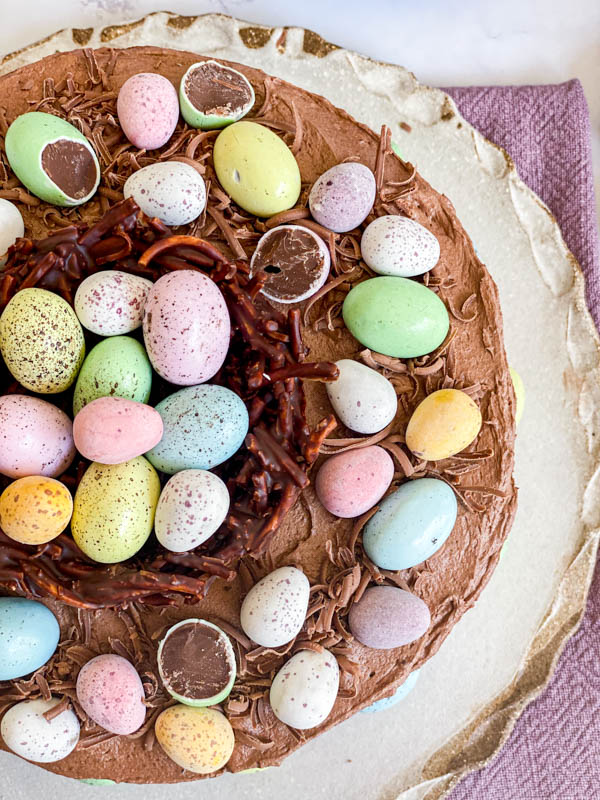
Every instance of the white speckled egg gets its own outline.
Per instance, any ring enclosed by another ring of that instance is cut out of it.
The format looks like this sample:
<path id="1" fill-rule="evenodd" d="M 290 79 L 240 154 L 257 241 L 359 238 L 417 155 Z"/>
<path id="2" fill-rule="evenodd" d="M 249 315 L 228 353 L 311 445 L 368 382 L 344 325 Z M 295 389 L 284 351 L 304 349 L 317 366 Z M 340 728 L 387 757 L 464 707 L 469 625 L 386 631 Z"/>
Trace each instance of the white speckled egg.
<path id="1" fill-rule="evenodd" d="M 376 219 L 367 226 L 361 238 L 361 253 L 364 260 L 376 273 L 383 275 L 405 277 L 412 277 L 423 274 L 436 266 L 440 256 L 440 245 L 438 239 L 426 228 L 411 218 L 394 215 L 385 215 Z"/>
<path id="2" fill-rule="evenodd" d="M 126 334 L 140 327 L 142 323 L 144 307 L 149 289 L 153 286 L 152 281 L 117 270 L 107 270 L 90 275 L 78 287 L 74 301 L 75 311 L 83 327 L 92 332 L 105 337 Z"/>
<path id="3" fill-rule="evenodd" d="M 335 363 L 339 369 L 339 376 L 337 380 L 326 384 L 327 394 L 335 412 L 342 423 L 352 430 L 364 434 L 370 434 L 378 432 L 387 426 L 395 417 L 398 403 L 395 390 L 390 381 L 377 371 L 352 359 L 343 359 Z"/>
<path id="4" fill-rule="evenodd" d="M 240 615 L 242 630 L 257 644 L 267 647 L 278 647 L 289 642 L 299 633 L 305 620 L 309 600 L 310 584 L 304 573 L 295 567 L 285 566 L 272 571 L 252 587 L 242 603 Z"/>
<path id="5" fill-rule="evenodd" d="M 124 186 L 124 198 L 133 197 L 144 213 L 151 217 L 156 217 L 166 224 L 172 226 L 188 224 L 199 217 L 206 205 L 206 189 L 202 177 L 194 167 L 185 163 L 173 161 L 153 163 L 133 173 L 127 180 Z"/>
<path id="6" fill-rule="evenodd" d="M 270 703 L 275 716 L 281 721 L 294 728 L 301 729 L 313 728 L 322 723 L 328 716 L 332 709 L 336 699 L 339 685 L 339 667 L 336 659 L 329 651 L 324 650 L 320 653 L 310 650 L 302 650 L 290 658 L 280 669 L 273 680 L 270 691 Z"/>
<path id="7" fill-rule="evenodd" d="M 20 212 L 16 205 L 7 200 L 0 198 L 0 261 L 6 253 L 9 247 L 15 243 L 16 239 L 24 236 L 24 223 Z"/>
<path id="8" fill-rule="evenodd" d="M 230 499 L 226 485 L 218 476 L 206 470 L 189 469 L 179 472 L 171 477 L 163 489 L 159 499 L 155 519 L 155 533 L 161 544 L 170 551 L 183 552 L 193 549 L 201 544 L 213 535 L 223 522 L 229 509 Z"/>
<path id="9" fill-rule="evenodd" d="M 77 717 L 71 709 L 65 710 L 49 721 L 42 715 L 61 703 L 61 698 L 53 697 L 49 700 L 39 699 L 22 701 L 11 707 L 3 717 L 0 726 L 0 733 L 5 744 L 13 752 L 25 759 L 40 763 L 49 763 L 58 761 L 69 755 L 74 749 L 79 741 L 80 727 Z"/>

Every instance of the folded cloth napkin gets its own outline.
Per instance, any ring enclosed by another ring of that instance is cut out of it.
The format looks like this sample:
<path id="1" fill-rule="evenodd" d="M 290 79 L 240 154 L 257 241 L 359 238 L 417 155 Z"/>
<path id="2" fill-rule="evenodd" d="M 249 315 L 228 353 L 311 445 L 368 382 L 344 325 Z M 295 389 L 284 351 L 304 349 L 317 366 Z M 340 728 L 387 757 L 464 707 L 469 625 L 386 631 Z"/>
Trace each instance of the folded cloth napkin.
<path id="1" fill-rule="evenodd" d="M 506 149 L 515 163 L 520 176 L 543 200 L 557 219 L 566 243 L 577 259 L 585 274 L 587 300 L 596 324 L 600 329 L 600 282 L 599 249 L 591 156 L 590 119 L 581 84 L 576 79 L 559 85 L 446 89 L 456 102 L 462 115 L 487 138 Z M 566 646 L 550 685 L 539 698 L 528 706 L 500 754 L 485 768 L 468 776 L 450 793 L 449 800 L 589 800 L 600 797 L 600 561 L 590 592 L 586 613 L 580 629 Z"/>

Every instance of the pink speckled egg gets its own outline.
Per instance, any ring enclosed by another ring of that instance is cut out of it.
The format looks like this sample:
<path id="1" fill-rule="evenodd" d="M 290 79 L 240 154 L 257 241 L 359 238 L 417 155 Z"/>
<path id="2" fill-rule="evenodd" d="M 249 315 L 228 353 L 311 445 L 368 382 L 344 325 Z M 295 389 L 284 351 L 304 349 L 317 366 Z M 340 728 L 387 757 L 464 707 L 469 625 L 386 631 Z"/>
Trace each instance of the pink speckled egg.
<path id="1" fill-rule="evenodd" d="M 120 89 L 117 101 L 117 111 L 120 125 L 128 139 L 138 148 L 149 150 L 160 148 L 170 139 L 176 126 L 179 115 L 179 104 L 176 90 L 167 78 L 159 74 L 151 73 L 139 73 L 129 78 Z"/>
<path id="2" fill-rule="evenodd" d="M 376 649 L 391 649 L 408 644 L 420 638 L 428 629 L 431 621 L 429 609 L 422 599 L 411 593 L 392 586 L 375 586 L 366 590 L 360 601 L 351 607 L 348 619 L 350 631 L 357 640 L 368 647 Z"/>
<path id="3" fill-rule="evenodd" d="M 148 405 L 123 398 L 106 396 L 96 399 L 84 407 L 76 416 L 73 425 L 73 435 L 77 450 L 87 459 L 104 464 L 120 464 L 142 455 L 160 442 L 163 434 L 163 419 L 156 410 Z"/>
<path id="4" fill-rule="evenodd" d="M 371 210 L 375 199 L 376 187 L 374 175 L 368 167 L 356 162 L 348 162 L 336 165 L 321 175 L 313 185 L 309 197 L 309 205 L 312 216 L 318 223 L 335 232 L 344 232 L 352 230 L 362 223 Z"/>
<path id="5" fill-rule="evenodd" d="M 147 353 L 154 368 L 165 380 L 178 385 L 190 386 L 202 383 L 213 377 L 223 364 L 228 350 L 230 338 L 230 317 L 223 295 L 212 279 L 197 271 L 181 270 L 162 276 L 149 292 L 145 308 L 143 330 Z"/>
<path id="6" fill-rule="evenodd" d="M 78 701 L 85 712 L 93 721 L 106 730 L 119 735 L 131 734 L 140 728 L 145 719 L 144 691 L 140 677 L 130 662 L 124 658 L 115 654 L 105 654 L 93 658 L 82 667 L 77 678 L 76 691 Z"/>
<path id="7" fill-rule="evenodd" d="M 240 613 L 241 626 L 244 631 L 255 643 L 266 647 L 278 647 L 289 642 L 297 636 L 304 623 L 308 606 L 310 589 L 309 581 L 301 570 L 291 566 L 284 566 L 273 571 L 264 577 L 253 586 L 244 599 Z"/>
<path id="8" fill-rule="evenodd" d="M 351 450 L 330 457 L 319 470 L 315 483 L 315 488 L 320 501 L 328 511 L 338 517 L 350 518 L 359 516 L 371 508 L 379 501 L 390 485 L 393 477 L 394 469 L 392 458 L 382 447 L 370 446 L 363 448 Z"/>
<path id="9" fill-rule="evenodd" d="M 108 270 L 95 273 L 87 277 L 79 286 L 75 295 L 74 306 L 79 322 L 88 330 L 104 337 L 127 334 L 142 325 L 144 306 L 152 281 L 117 270 Z"/>

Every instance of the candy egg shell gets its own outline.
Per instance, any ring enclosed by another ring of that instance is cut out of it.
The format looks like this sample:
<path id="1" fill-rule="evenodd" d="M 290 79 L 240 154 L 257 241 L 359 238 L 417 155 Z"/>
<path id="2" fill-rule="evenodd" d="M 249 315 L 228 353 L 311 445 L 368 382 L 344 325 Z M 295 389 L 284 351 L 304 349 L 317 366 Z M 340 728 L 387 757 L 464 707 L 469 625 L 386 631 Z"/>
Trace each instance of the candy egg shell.
<path id="1" fill-rule="evenodd" d="M 60 393 L 70 387 L 75 379 L 85 357 L 85 344 L 82 330 L 74 311 L 60 296 L 49 291 L 37 288 L 29 288 L 20 291 L 10 300 L 0 318 L 0 351 L 9 370 L 15 379 L 29 390 L 44 394 Z"/>
<path id="2" fill-rule="evenodd" d="M 406 444 L 413 453 L 420 458 L 431 461 L 442 460 L 460 452 L 473 442 L 479 433 L 482 423 L 481 413 L 475 401 L 465 392 L 455 389 L 441 389 L 427 396 L 417 407 L 410 418 L 406 431 Z"/>
<path id="3" fill-rule="evenodd" d="M 0 260 L 11 246 L 15 243 L 16 239 L 24 236 L 24 223 L 20 212 L 16 205 L 5 199 L 0 198 Z"/>
<path id="4" fill-rule="evenodd" d="M 376 219 L 367 226 L 362 235 L 360 244 L 362 257 L 369 267 L 379 274 L 392 276 L 411 277 L 420 275 L 434 268 L 440 258 L 440 245 L 438 239 L 426 228 L 411 218 L 394 215 L 385 215 Z"/>
<path id="5" fill-rule="evenodd" d="M 159 478 L 153 468 L 142 456 L 122 464 L 114 465 L 105 465 L 94 462 L 87 469 L 77 489 L 71 526 L 73 538 L 82 551 L 90 558 L 101 563 L 117 563 L 132 557 L 143 545 L 149 537 L 153 525 L 156 506 L 160 492 Z"/>
<path id="6" fill-rule="evenodd" d="M 395 389 L 389 380 L 375 370 L 351 359 L 343 359 L 335 363 L 339 369 L 339 376 L 337 380 L 326 384 L 327 394 L 336 414 L 342 423 L 352 430 L 364 434 L 370 434 L 378 432 L 387 426 L 395 417 L 398 403 Z"/>
<path id="7" fill-rule="evenodd" d="M 100 167 L 92 146 L 79 130 L 65 120 L 54 115 L 42 112 L 28 112 L 17 117 L 7 131 L 5 141 L 6 154 L 11 167 L 21 182 L 34 194 L 49 203 L 59 206 L 75 206 L 86 202 L 94 195 L 100 180 Z"/>
<path id="8" fill-rule="evenodd" d="M 352 230 L 362 223 L 371 210 L 375 199 L 376 187 L 374 175 L 368 167 L 356 162 L 348 162 L 336 165 L 326 171 L 314 183 L 309 196 L 309 205 L 312 216 L 318 223 L 335 232 L 344 232 Z"/>
<path id="9" fill-rule="evenodd" d="M 72 710 L 67 709 L 49 721 L 42 715 L 61 703 L 61 698 L 53 697 L 49 700 L 39 699 L 22 701 L 13 706 L 5 713 L 0 724 L 0 733 L 7 747 L 16 754 L 27 760 L 40 763 L 49 763 L 58 761 L 69 755 L 74 749 L 79 741 L 80 727 L 77 717 Z"/>
<path id="10" fill-rule="evenodd" d="M 428 630 L 430 623 L 430 613 L 426 604 L 416 595 L 398 588 L 389 586 L 377 586 L 367 589 L 359 601 L 351 607 L 348 619 L 350 631 L 357 640 L 368 647 L 375 649 L 391 649 L 408 644 L 420 638 Z"/>
<path id="11" fill-rule="evenodd" d="M 455 493 L 445 482 L 431 478 L 422 478 L 405 483 L 383 500 L 377 512 L 367 523 L 363 531 L 363 546 L 369 558 L 380 568 L 391 570 L 404 570 L 422 563 L 440 549 L 450 535 L 456 521 L 457 505 Z"/>
<path id="12" fill-rule="evenodd" d="M 391 696 L 383 698 L 376 702 L 366 708 L 362 709 L 362 713 L 372 713 L 382 711 L 392 707 L 407 697 L 413 690 L 418 680 L 420 670 L 413 670 L 406 679 L 396 690 Z"/>
<path id="13" fill-rule="evenodd" d="M 273 680 L 270 691 L 270 703 L 275 716 L 281 721 L 294 728 L 301 729 L 312 728 L 322 723 L 328 716 L 332 709 L 336 699 L 339 685 L 339 667 L 336 659 L 327 649 L 319 653 L 309 650 L 302 650 L 290 658 L 280 669 Z"/>
<path id="14" fill-rule="evenodd" d="M 74 301 L 74 308 L 80 322 L 87 330 L 102 336 L 110 336 L 126 334 L 140 327 L 142 323 L 144 306 L 148 292 L 152 285 L 152 281 L 117 270 L 108 270 L 95 273 L 87 277 L 78 287 Z"/>
<path id="15" fill-rule="evenodd" d="M 300 172 L 296 160 L 287 145 L 274 133 L 266 127 L 253 122 L 241 121 L 226 127 L 217 137 L 213 152 L 214 167 L 219 181 L 225 190 L 240 207 L 260 217 L 269 217 L 292 207 L 299 197 L 301 186 Z"/>
<path id="16" fill-rule="evenodd" d="M 100 397 L 109 396 L 121 397 L 137 402 L 146 403 L 150 396 L 152 381 L 152 369 L 143 345 L 132 337 L 116 336 L 101 341 L 90 351 L 81 368 L 75 388 L 73 399 L 73 415 L 77 415 L 85 405 Z"/>
<path id="17" fill-rule="evenodd" d="M 57 537 L 69 524 L 73 508 L 73 501 L 67 486 L 52 478 L 41 476 L 27 476 L 16 480 L 5 489 L 0 497 L 0 527 L 7 536 L 16 541 L 30 545 L 44 544 Z"/>
<path id="18" fill-rule="evenodd" d="M 230 341 L 230 317 L 224 298 L 220 290 L 212 280 L 198 271 L 182 270 L 162 276 L 150 290 L 145 306 L 143 328 L 145 345 L 154 369 L 164 378 L 173 384 L 190 386 L 205 382 L 215 375 L 225 361 Z"/>
<path id="19" fill-rule="evenodd" d="M 60 628 L 54 615 L 41 603 L 26 598 L 2 597 L 0 601 L 0 682 L 23 677 L 43 666 L 54 655 L 60 636 Z"/>
<path id="20" fill-rule="evenodd" d="M 263 647 L 278 647 L 291 641 L 300 631 L 304 623 L 308 606 L 310 587 L 309 581 L 301 570 L 290 566 L 285 566 L 272 571 L 252 587 L 242 602 L 240 614 L 241 627 L 249 638 Z"/>
<path id="21" fill-rule="evenodd" d="M 394 466 L 392 459 L 386 450 L 376 445 L 344 452 L 330 457 L 324 463 L 316 476 L 315 489 L 320 501 L 328 511 L 338 517 L 349 518 L 360 516 L 375 505 L 387 491 L 393 478 Z"/>
<path id="22" fill-rule="evenodd" d="M 249 421 L 247 409 L 240 397 L 230 390 L 221 386 L 206 384 L 183 389 L 161 401 L 156 407 L 163 420 L 164 430 L 162 441 L 145 455 L 158 470 L 170 474 L 189 469 L 210 469 L 222 463 L 232 456 L 241 446 L 248 431 Z"/>
<path id="23" fill-rule="evenodd" d="M 197 774 L 207 774 L 218 771 L 226 764 L 232 755 L 235 742 L 233 728 L 225 716 L 215 708 L 198 708 L 182 705 L 175 705 L 162 712 L 156 720 L 155 729 L 157 740 L 167 755 L 182 768 Z"/>
<path id="24" fill-rule="evenodd" d="M 126 181 L 123 190 L 125 198 L 133 197 L 144 213 L 151 217 L 156 217 L 169 226 L 177 226 L 190 223 L 199 217 L 206 205 L 206 191 L 204 181 L 198 171 L 192 165 L 176 161 L 156 162 L 134 172 Z"/>
<path id="25" fill-rule="evenodd" d="M 0 473 L 12 478 L 17 478 L 29 475 L 39 475 L 54 477 L 61 475 L 71 464 L 75 455 L 71 420 L 65 413 L 50 403 L 39 398 L 23 395 L 13 394 L 0 397 Z"/>
<path id="26" fill-rule="evenodd" d="M 158 73 L 139 73 L 128 78 L 120 89 L 117 100 L 117 112 L 121 128 L 130 142 L 140 149 L 151 150 L 162 147 L 171 137 L 175 129 L 179 115 L 179 105 L 176 90 L 168 79 Z"/>
<path id="27" fill-rule="evenodd" d="M 161 492 L 155 516 L 155 534 L 160 543 L 170 551 L 183 552 L 194 549 L 213 535 L 223 522 L 229 509 L 230 499 L 226 484 L 216 475 L 203 469 L 188 469 L 177 473 L 171 477 Z"/>
<path id="28" fill-rule="evenodd" d="M 509 369 L 515 393 L 516 403 L 515 421 L 518 426 L 524 410 L 525 402 L 525 389 L 523 381 L 520 375 L 514 368 L 510 367 Z"/>
<path id="29" fill-rule="evenodd" d="M 449 317 L 445 305 L 435 293 L 420 283 L 406 278 L 385 276 L 367 280 L 355 286 L 346 296 L 343 306 L 344 322 L 354 337 L 363 345 L 379 353 L 398 358 L 415 358 L 431 352 L 443 342 L 449 329 Z"/>
<path id="30" fill-rule="evenodd" d="M 82 667 L 78 675 L 76 686 L 77 700 L 87 715 L 100 726 L 106 730 L 119 735 L 128 735 L 139 729 L 144 722 L 146 714 L 144 689 L 138 673 L 128 660 L 116 654 L 105 654 L 93 658 Z"/>
<path id="31" fill-rule="evenodd" d="M 179 90 L 179 100 L 182 114 L 187 123 L 193 127 L 207 130 L 220 128 L 240 119 L 248 113 L 254 104 L 255 96 L 252 85 L 241 72 L 212 60 L 198 62 L 190 66 L 182 77 Z"/>

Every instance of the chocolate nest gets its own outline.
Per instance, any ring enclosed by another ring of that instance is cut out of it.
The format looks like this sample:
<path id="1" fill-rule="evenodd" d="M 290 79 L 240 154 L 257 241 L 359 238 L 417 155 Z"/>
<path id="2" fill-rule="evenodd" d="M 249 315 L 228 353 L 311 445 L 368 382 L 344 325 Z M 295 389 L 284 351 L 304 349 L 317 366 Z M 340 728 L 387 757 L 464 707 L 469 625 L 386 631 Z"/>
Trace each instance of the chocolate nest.
<path id="1" fill-rule="evenodd" d="M 339 371 L 333 363 L 306 363 L 300 328 L 300 311 L 292 308 L 286 316 L 261 301 L 259 294 L 267 275 L 261 272 L 250 278 L 247 260 L 229 261 L 216 247 L 203 239 L 186 235 L 174 235 L 160 220 L 147 218 L 131 198 L 114 205 L 94 226 L 72 225 L 41 240 L 20 239 L 12 249 L 0 278 L 0 312 L 18 290 L 36 286 L 56 292 L 72 305 L 75 287 L 88 275 L 100 269 L 115 268 L 155 280 L 174 269 L 201 270 L 215 282 L 224 295 L 232 322 L 232 337 L 227 359 L 213 382 L 229 387 L 243 399 L 249 411 L 250 429 L 241 450 L 218 471 L 227 484 L 231 498 L 230 512 L 222 526 L 208 542 L 187 553 L 170 553 L 152 539 L 136 557 L 124 564 L 99 566 L 81 552 L 67 532 L 49 543 L 36 547 L 19 544 L 0 531 L 0 588 L 24 595 L 55 598 L 68 605 L 88 609 L 122 606 L 134 600 L 154 605 L 169 605 L 180 594 L 190 603 L 199 601 L 215 577 L 233 580 L 239 560 L 246 555 L 259 556 L 264 553 L 283 518 L 309 482 L 307 471 L 318 455 L 323 442 L 336 425 L 333 415 L 322 420 L 312 431 L 307 424 L 305 402 L 301 379 L 334 381 Z M 61 479 L 74 492 L 88 464 L 80 457 Z M 158 392 L 162 397 L 179 389 L 158 380 Z M 71 394 L 58 396 L 57 402 L 68 408 Z M 23 387 L 13 381 L 7 392 L 24 392 Z"/>

